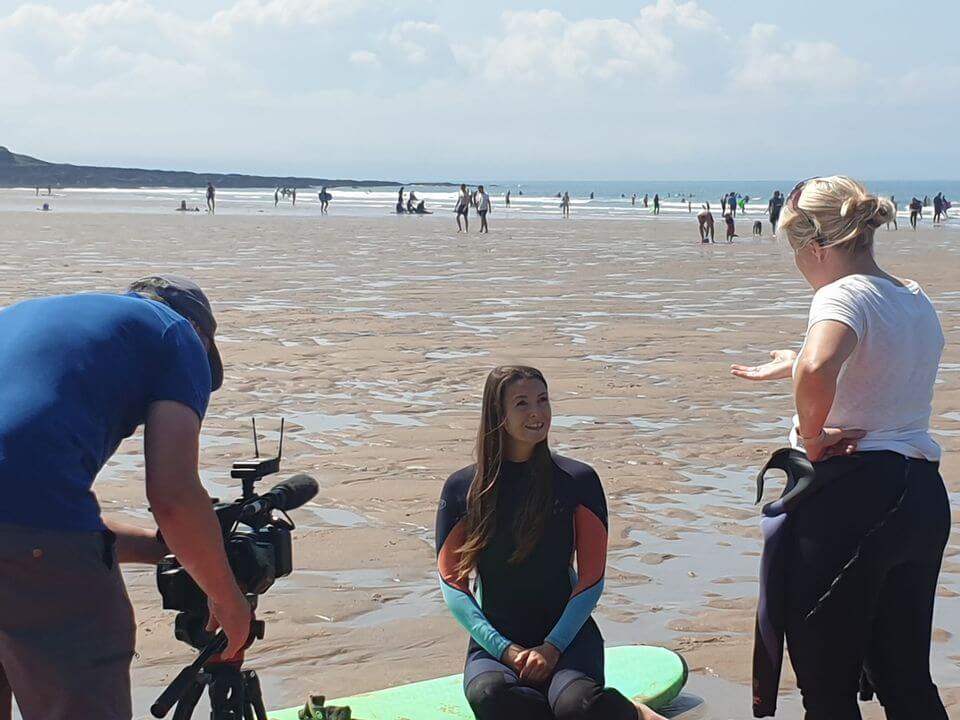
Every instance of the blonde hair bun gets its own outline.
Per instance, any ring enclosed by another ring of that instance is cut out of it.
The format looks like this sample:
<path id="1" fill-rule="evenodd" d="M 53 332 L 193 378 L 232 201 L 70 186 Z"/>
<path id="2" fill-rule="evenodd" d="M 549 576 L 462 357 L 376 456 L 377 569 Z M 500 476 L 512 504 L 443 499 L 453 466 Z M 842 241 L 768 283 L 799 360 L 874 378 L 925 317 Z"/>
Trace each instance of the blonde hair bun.
<path id="1" fill-rule="evenodd" d="M 797 249 L 814 241 L 825 247 L 843 247 L 852 251 L 872 248 L 875 229 L 892 220 L 896 209 L 891 201 L 869 193 L 862 184 L 847 176 L 832 176 L 812 179 L 805 184 L 796 204 L 800 212 L 789 204 L 785 207 L 780 226 L 786 233 L 791 244 Z"/>

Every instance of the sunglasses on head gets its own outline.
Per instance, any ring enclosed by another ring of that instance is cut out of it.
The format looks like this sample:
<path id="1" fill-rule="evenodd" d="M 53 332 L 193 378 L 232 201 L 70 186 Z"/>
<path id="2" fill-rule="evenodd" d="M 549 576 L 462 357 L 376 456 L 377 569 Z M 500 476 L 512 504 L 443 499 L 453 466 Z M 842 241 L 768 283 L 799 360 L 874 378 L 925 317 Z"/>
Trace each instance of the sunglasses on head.
<path id="1" fill-rule="evenodd" d="M 819 227 L 809 215 L 808 213 L 799 206 L 799 201 L 806 184 L 818 177 L 812 177 L 805 180 L 800 181 L 791 191 L 787 197 L 787 205 L 805 219 L 812 229 L 814 233 L 814 240 L 819 246 L 823 247 L 828 243 L 828 239 L 823 235 Z"/>

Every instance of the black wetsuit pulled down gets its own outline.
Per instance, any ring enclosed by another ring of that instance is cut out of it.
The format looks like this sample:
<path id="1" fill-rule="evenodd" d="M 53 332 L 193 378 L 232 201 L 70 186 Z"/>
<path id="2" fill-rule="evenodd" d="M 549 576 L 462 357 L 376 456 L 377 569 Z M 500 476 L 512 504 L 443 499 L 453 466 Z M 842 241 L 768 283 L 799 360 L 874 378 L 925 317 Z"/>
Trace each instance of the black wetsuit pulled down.
<path id="1" fill-rule="evenodd" d="M 458 577 L 459 550 L 466 537 L 466 500 L 475 469 L 472 465 L 453 474 L 445 483 L 438 511 L 436 539 L 441 589 L 447 606 L 471 635 L 464 674 L 465 694 L 478 720 L 554 720 L 636 720 L 637 712 L 632 703 L 617 691 L 604 687 L 603 638 L 590 615 L 602 592 L 607 543 L 607 511 L 601 482 L 592 467 L 554 454 L 553 505 L 540 540 L 528 557 L 513 565 L 510 560 L 516 548 L 513 530 L 515 517 L 529 490 L 530 478 L 528 465 L 504 462 L 497 483 L 496 530 L 490 543 L 479 556 L 475 582 L 483 605 L 473 596 L 468 579 Z M 562 652 L 549 683 L 541 687 L 526 686 L 500 658 L 512 642 L 530 649 L 548 641 Z M 570 566 L 576 553 L 577 572 Z"/>

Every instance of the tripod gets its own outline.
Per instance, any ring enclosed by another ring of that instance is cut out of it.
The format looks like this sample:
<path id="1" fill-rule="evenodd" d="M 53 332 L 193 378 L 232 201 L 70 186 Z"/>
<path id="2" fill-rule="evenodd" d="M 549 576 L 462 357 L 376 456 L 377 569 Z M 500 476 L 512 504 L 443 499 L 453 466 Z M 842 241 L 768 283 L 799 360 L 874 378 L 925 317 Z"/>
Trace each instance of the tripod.
<path id="1" fill-rule="evenodd" d="M 173 720 L 190 720 L 204 690 L 208 690 L 211 707 L 210 720 L 268 720 L 263 701 L 259 679 L 255 671 L 241 669 L 242 661 L 229 663 L 211 661 L 212 657 L 226 649 L 227 639 L 226 634 L 220 631 L 211 643 L 205 647 L 195 661 L 181 671 L 151 707 L 151 713 L 158 718 L 163 718 L 176 703 Z M 255 621 L 253 631 L 254 637 L 263 638 L 263 622 Z"/>

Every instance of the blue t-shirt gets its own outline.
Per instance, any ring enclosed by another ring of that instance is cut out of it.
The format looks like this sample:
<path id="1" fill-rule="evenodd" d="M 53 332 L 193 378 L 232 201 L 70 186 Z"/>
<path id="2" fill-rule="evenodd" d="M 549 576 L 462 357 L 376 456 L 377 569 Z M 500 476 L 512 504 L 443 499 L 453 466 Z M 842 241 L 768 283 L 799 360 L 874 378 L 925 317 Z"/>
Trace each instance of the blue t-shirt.
<path id="1" fill-rule="evenodd" d="M 36 528 L 87 531 L 103 529 L 99 506 L 91 489 L 95 477 L 123 440 L 144 423 L 150 402 L 173 400 L 192 408 L 202 420 L 212 391 L 208 359 L 201 340 L 189 322 L 166 305 L 134 295 L 80 294 L 27 300 L 0 311 L 0 522 Z"/>

